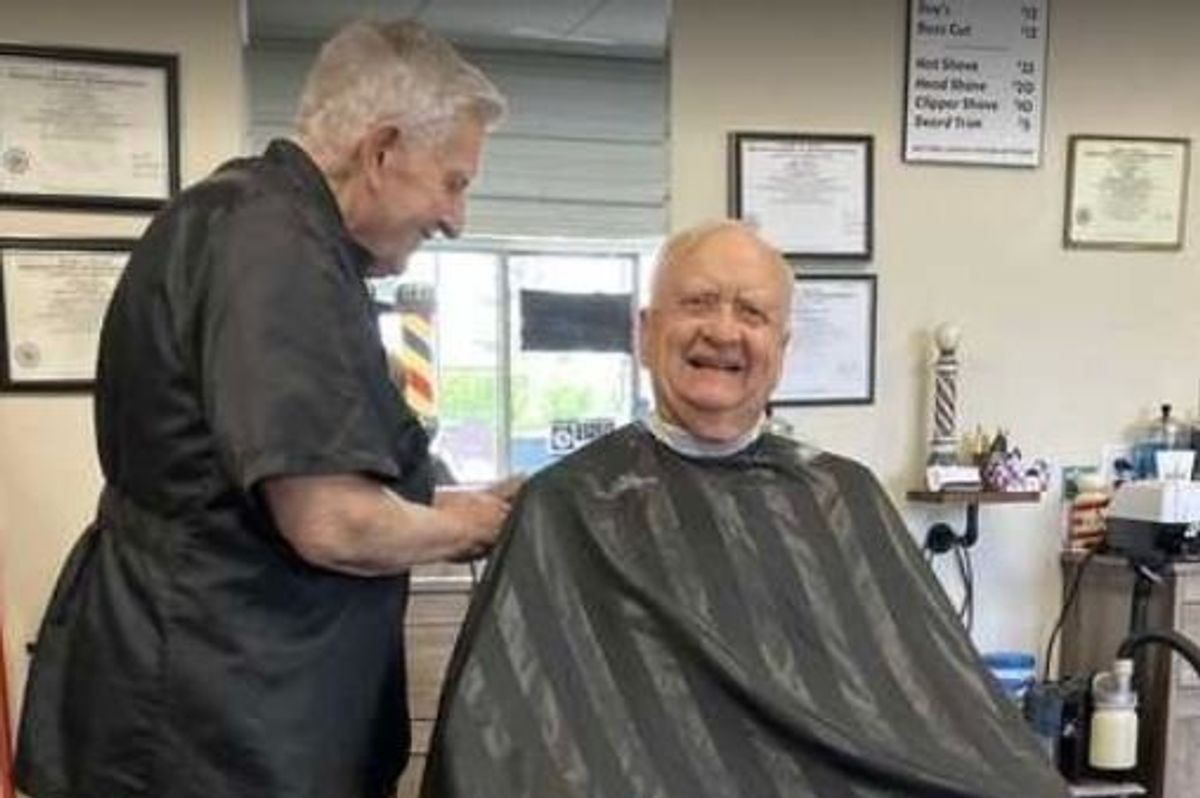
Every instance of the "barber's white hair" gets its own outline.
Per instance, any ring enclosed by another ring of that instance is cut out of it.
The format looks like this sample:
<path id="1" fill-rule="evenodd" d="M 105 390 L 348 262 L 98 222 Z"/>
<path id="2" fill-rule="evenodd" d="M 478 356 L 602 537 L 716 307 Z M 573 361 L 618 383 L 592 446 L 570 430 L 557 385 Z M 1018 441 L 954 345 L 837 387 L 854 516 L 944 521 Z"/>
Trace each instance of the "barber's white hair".
<path id="1" fill-rule="evenodd" d="M 741 220 L 722 218 L 705 221 L 670 236 L 659 251 L 650 288 L 650 306 L 655 306 L 660 299 L 661 283 L 668 271 L 711 237 L 722 233 L 738 232 L 754 240 L 777 266 L 785 288 L 785 299 L 790 307 L 792 288 L 792 271 L 786 260 L 777 249 L 762 238 L 756 227 Z"/>
<path id="2" fill-rule="evenodd" d="M 323 45 L 308 75 L 299 106 L 295 125 L 300 141 L 332 177 L 346 170 L 353 148 L 370 129 L 381 124 L 395 124 L 409 139 L 436 144 L 451 135 L 463 114 L 474 117 L 486 127 L 495 125 L 505 113 L 506 101 L 495 85 L 476 67 L 462 58 L 450 43 L 421 24 L 411 21 L 382 22 L 362 20 L 348 24 Z"/>

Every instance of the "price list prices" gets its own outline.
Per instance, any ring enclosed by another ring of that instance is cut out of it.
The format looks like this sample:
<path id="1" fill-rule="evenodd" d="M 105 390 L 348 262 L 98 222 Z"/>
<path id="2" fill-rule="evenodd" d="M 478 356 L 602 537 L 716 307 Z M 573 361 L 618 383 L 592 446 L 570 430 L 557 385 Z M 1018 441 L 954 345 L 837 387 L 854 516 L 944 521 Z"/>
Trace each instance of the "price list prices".
<path id="1" fill-rule="evenodd" d="M 1035 166 L 1039 162 L 1046 45 L 1047 0 L 910 0 L 905 133 L 905 160 Z"/>

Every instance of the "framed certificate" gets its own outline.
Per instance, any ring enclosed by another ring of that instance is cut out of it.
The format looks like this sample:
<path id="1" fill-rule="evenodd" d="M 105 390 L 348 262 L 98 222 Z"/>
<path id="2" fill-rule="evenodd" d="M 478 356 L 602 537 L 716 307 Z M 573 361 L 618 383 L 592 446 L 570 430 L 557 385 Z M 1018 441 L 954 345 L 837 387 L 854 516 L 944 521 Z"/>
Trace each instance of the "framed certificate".
<path id="1" fill-rule="evenodd" d="M 153 210 L 179 189 L 177 57 L 173 55 L 36 47 L 0 44 L 0 204 L 124 210 Z"/>
<path id="2" fill-rule="evenodd" d="M 64 240 L 0 238 L 0 348 L 4 354 L 0 364 L 0 390 L 33 392 L 89 390 L 94 382 L 100 330 L 107 306 L 134 244 L 133 240 L 115 239 Z"/>
<path id="3" fill-rule="evenodd" d="M 872 256 L 872 200 L 873 140 L 871 136 L 787 134 L 736 132 L 729 135 L 730 182 L 729 213 L 756 226 L 765 238 L 786 256 L 867 260 Z"/>
<path id="4" fill-rule="evenodd" d="M 871 404 L 874 400 L 876 317 L 876 277 L 872 275 L 799 275 L 796 279 L 791 316 L 791 341 L 784 361 L 781 378 L 770 404 L 779 406 L 798 405 Z"/>
<path id="5" fill-rule="evenodd" d="M 1179 138 L 1145 138 L 1074 135 L 1069 138 L 1067 199 L 1064 223 L 1064 244 L 1069 247 L 1092 248 L 1176 250 L 1183 247 L 1191 140 Z"/>

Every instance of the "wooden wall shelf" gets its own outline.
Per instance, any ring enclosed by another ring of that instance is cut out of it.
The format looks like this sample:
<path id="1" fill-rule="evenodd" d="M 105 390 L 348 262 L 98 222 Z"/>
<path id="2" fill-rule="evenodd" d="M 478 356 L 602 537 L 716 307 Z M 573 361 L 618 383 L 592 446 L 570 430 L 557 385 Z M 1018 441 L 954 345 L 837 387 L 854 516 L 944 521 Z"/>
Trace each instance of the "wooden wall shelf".
<path id="1" fill-rule="evenodd" d="M 1041 492 L 1033 491 L 934 491 L 913 489 L 907 492 L 906 497 L 909 501 L 942 504 L 973 504 L 1010 503 L 1035 503 L 1041 500 Z"/>

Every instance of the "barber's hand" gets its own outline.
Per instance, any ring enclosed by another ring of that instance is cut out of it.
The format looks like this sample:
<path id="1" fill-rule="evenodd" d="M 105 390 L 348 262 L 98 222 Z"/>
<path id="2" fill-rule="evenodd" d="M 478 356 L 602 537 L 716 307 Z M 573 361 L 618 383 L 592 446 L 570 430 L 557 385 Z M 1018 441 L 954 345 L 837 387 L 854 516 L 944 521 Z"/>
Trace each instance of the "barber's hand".
<path id="1" fill-rule="evenodd" d="M 490 493 L 507 502 L 511 502 L 519 491 L 526 480 L 526 474 L 518 473 L 505 478 L 488 486 L 486 490 Z"/>
<path id="2" fill-rule="evenodd" d="M 493 546 L 510 508 L 509 502 L 488 490 L 450 490 L 440 489 L 435 492 L 433 507 L 451 518 L 451 528 L 458 531 L 462 548 L 451 558 L 457 562 L 483 557 Z"/>

